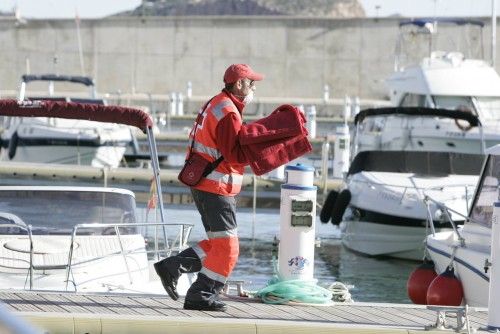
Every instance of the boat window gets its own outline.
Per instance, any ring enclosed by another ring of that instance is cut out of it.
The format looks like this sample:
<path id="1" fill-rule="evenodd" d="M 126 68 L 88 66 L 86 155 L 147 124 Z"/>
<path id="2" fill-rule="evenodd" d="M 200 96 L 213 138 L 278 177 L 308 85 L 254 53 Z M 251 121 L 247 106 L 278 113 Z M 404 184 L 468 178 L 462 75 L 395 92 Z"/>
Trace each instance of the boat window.
<path id="1" fill-rule="evenodd" d="M 498 188 L 500 177 L 500 156 L 490 156 L 487 161 L 473 202 L 469 215 L 473 222 L 468 222 L 468 224 L 477 224 L 491 228 L 491 220 L 493 212 L 493 203 L 499 200 L 498 192 Z"/>
<path id="2" fill-rule="evenodd" d="M 500 97 L 477 97 L 476 99 L 480 116 L 482 120 L 500 120 Z"/>
<path id="3" fill-rule="evenodd" d="M 83 98 L 76 98 L 72 97 L 68 100 L 70 100 L 70 102 L 82 103 L 93 104 L 105 105 L 105 101 L 102 99 Z"/>
<path id="4" fill-rule="evenodd" d="M 471 112 L 475 110 L 474 106 L 470 97 L 464 96 L 433 96 L 434 103 L 436 108 L 441 108 L 453 110 L 467 111 L 471 111 Z"/>
<path id="5" fill-rule="evenodd" d="M 386 117 L 369 117 L 371 118 L 367 118 L 364 122 L 360 122 L 359 125 L 359 134 L 364 133 L 366 132 L 371 133 L 375 132 L 376 133 L 382 132 L 385 126 L 386 121 Z"/>
<path id="6" fill-rule="evenodd" d="M 34 234 L 70 234 L 74 225 L 85 223 L 101 223 L 106 224 L 135 223 L 135 199 L 129 194 L 89 191 L 60 191 L 38 190 L 1 190 L 0 195 L 0 211 L 16 215 L 26 223 L 32 225 Z M 78 229 L 78 234 L 114 234 L 113 229 L 97 228 Z M 136 228 L 120 228 L 120 234 L 136 233 Z M 0 226 L 0 234 L 7 233 L 12 233 L 12 229 Z M 24 230 L 19 232 L 21 234 L 25 234 Z"/>
<path id="7" fill-rule="evenodd" d="M 403 98 L 400 104 L 400 106 L 405 107 L 422 107 L 426 106 L 426 100 L 425 95 L 415 94 L 407 93 Z"/>
<path id="8" fill-rule="evenodd" d="M 357 154 L 348 171 L 348 175 L 364 171 L 394 172 L 399 173 L 412 173 L 422 175 L 431 175 L 435 176 L 452 174 L 459 175 L 479 175 L 483 156 L 478 154 L 469 154 L 449 152 L 436 152 L 394 151 L 364 151 Z"/>

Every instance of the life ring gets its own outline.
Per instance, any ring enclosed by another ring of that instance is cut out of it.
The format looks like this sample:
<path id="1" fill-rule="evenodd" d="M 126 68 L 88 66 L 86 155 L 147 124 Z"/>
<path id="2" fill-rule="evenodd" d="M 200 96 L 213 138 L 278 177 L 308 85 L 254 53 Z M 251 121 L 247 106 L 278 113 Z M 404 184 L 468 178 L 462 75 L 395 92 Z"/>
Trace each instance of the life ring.
<path id="1" fill-rule="evenodd" d="M 331 212 L 331 220 L 332 224 L 337 225 L 339 225 L 342 220 L 342 218 L 347 207 L 351 199 L 351 193 L 348 189 L 344 189 L 339 193 Z"/>
<path id="2" fill-rule="evenodd" d="M 461 130 L 465 132 L 469 131 L 473 126 L 468 122 L 466 120 L 466 125 L 462 124 L 463 120 L 455 119 L 455 123 L 457 127 Z M 464 112 L 472 113 L 472 110 L 467 106 L 463 105 L 459 105 L 456 109 L 456 110 Z"/>
<path id="3" fill-rule="evenodd" d="M 461 130 L 465 132 L 469 131 L 473 126 L 469 123 L 466 121 L 464 122 L 467 122 L 467 125 L 464 125 L 460 122 L 463 120 L 455 119 L 455 123 L 457 127 Z"/>
<path id="4" fill-rule="evenodd" d="M 320 212 L 320 221 L 323 223 L 328 223 L 331 217 L 332 210 L 338 196 L 338 192 L 334 190 L 331 190 L 326 199 Z"/>
<path id="5" fill-rule="evenodd" d="M 19 138 L 19 137 L 16 130 L 11 137 L 9 141 L 8 148 L 8 156 L 10 160 L 12 160 L 16 154 Z"/>

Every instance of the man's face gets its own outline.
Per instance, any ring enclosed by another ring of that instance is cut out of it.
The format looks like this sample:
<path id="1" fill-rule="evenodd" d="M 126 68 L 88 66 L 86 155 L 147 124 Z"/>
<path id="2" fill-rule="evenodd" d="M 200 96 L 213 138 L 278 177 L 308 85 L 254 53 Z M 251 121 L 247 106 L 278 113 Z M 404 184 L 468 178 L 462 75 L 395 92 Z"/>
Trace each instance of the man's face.
<path id="1" fill-rule="evenodd" d="M 251 91 L 255 91 L 255 81 L 251 80 L 247 78 L 243 78 L 238 80 L 236 86 L 237 91 L 236 94 L 244 97 L 248 95 Z"/>

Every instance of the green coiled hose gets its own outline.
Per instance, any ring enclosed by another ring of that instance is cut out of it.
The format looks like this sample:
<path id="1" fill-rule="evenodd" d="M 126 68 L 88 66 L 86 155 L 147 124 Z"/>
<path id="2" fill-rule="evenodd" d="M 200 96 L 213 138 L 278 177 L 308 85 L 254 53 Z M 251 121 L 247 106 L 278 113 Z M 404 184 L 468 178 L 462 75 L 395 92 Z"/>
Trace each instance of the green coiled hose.
<path id="1" fill-rule="evenodd" d="M 328 304 L 332 302 L 332 298 L 333 296 L 331 291 L 317 285 L 317 280 L 284 280 L 280 278 L 276 265 L 276 259 L 273 255 L 273 261 L 274 275 L 265 288 L 261 289 L 254 293 L 254 296 L 260 298 L 264 303 L 273 304 L 299 303 L 318 304 Z"/>

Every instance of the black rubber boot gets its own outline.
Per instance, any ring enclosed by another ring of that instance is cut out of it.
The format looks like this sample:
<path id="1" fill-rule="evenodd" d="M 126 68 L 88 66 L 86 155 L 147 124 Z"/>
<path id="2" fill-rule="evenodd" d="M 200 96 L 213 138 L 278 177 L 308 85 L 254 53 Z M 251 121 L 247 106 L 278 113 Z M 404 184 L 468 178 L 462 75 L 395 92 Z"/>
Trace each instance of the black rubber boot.
<path id="1" fill-rule="evenodd" d="M 192 248 L 188 248 L 177 255 L 166 258 L 154 264 L 154 267 L 156 272 L 160 278 L 163 286 L 167 293 L 173 300 L 177 300 L 179 296 L 176 288 L 179 277 L 184 273 L 198 272 L 202 266 L 200 260 Z"/>
<path id="2" fill-rule="evenodd" d="M 227 305 L 219 300 L 219 294 L 225 284 L 211 279 L 206 276 L 206 275 L 199 273 L 197 279 L 191 286 L 187 292 L 184 304 L 184 309 L 189 310 L 215 311 L 219 311 L 223 312 L 227 310 Z"/>

